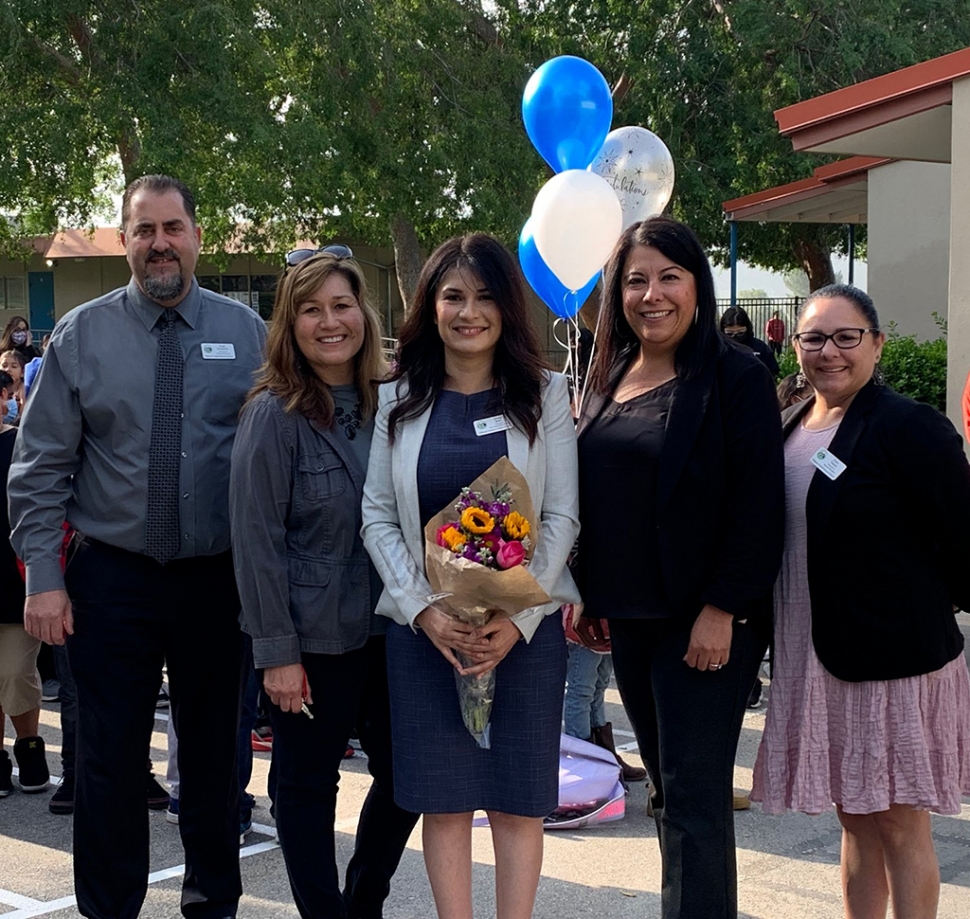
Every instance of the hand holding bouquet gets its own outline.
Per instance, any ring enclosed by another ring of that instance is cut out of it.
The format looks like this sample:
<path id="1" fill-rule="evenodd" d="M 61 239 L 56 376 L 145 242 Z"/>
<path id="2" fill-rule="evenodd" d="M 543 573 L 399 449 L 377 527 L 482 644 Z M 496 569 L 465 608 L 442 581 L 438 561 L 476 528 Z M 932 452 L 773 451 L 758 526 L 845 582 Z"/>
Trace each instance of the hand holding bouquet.
<path id="1" fill-rule="evenodd" d="M 529 608 L 550 602 L 550 598 L 527 569 L 540 536 L 538 523 L 525 478 L 506 457 L 502 457 L 465 489 L 427 524 L 425 558 L 428 579 L 435 592 L 427 602 L 477 629 L 497 617 L 508 617 Z M 458 673 L 456 679 L 464 723 L 481 747 L 489 748 L 489 721 L 494 689 L 495 669 L 478 678 Z M 456 649 L 455 655 L 466 669 L 475 663 Z"/>

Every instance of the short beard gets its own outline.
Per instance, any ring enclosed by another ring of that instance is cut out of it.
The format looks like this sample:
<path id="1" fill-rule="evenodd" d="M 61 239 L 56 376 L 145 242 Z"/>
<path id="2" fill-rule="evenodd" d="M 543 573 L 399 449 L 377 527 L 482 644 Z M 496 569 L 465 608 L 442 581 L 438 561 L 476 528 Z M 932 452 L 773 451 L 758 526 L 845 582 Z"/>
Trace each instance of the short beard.
<path id="1" fill-rule="evenodd" d="M 169 302 L 180 296 L 184 287 L 184 280 L 180 273 L 168 276 L 158 277 L 146 276 L 143 283 L 146 295 L 157 302 Z"/>

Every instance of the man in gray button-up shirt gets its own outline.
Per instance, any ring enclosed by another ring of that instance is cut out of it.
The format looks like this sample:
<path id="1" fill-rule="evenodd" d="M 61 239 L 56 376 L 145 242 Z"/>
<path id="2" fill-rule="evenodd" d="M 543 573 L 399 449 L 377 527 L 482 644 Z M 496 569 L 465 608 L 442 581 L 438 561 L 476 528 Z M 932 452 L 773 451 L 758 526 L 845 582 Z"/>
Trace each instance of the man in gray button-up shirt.
<path id="1" fill-rule="evenodd" d="M 147 885 L 148 845 L 144 770 L 162 662 L 167 660 L 180 748 L 180 813 L 187 868 L 182 900 L 188 917 L 234 916 L 240 891 L 234 758 L 241 656 L 237 598 L 229 550 L 228 489 L 230 455 L 238 414 L 261 361 L 266 328 L 257 314 L 242 304 L 201 289 L 193 277 L 201 240 L 192 194 L 181 182 L 161 175 L 138 179 L 126 190 L 122 212 L 122 238 L 133 277 L 127 286 L 72 310 L 55 328 L 21 424 L 8 486 L 14 547 L 27 569 L 25 624 L 32 636 L 67 647 L 80 705 L 75 808 L 75 878 L 80 913 L 93 919 L 135 919 Z M 157 354 L 164 310 L 177 312 L 174 325 L 182 355 L 182 403 L 179 466 L 169 480 L 178 482 L 178 555 L 165 565 L 146 555 L 146 530 Z M 77 530 L 64 571 L 61 550 L 65 523 Z"/>

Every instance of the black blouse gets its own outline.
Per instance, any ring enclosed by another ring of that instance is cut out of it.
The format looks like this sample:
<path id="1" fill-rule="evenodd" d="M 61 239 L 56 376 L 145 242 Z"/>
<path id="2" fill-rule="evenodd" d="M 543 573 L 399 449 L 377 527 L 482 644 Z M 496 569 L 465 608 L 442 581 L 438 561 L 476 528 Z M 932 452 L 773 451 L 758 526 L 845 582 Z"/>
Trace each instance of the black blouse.
<path id="1" fill-rule="evenodd" d="M 665 595 L 659 552 L 657 521 L 657 483 L 668 415 L 678 381 L 674 379 L 623 403 L 611 402 L 590 426 L 579 445 L 579 474 L 581 530 L 578 559 L 582 572 L 585 615 L 596 618 L 665 618 L 675 614 Z"/>

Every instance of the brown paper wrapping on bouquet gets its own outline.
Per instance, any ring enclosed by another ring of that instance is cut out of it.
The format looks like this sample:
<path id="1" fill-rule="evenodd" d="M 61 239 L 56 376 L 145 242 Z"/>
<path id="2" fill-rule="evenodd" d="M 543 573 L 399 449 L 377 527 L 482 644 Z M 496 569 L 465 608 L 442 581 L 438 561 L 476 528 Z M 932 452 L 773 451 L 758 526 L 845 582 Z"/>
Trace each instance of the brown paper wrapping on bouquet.
<path id="1" fill-rule="evenodd" d="M 529 608 L 551 602 L 550 598 L 524 564 L 504 570 L 496 570 L 457 556 L 448 549 L 437 545 L 436 534 L 440 527 L 457 519 L 455 504 L 460 500 L 458 496 L 429 521 L 424 530 L 426 575 L 434 593 L 430 603 L 466 622 L 480 627 L 494 617 L 508 617 Z M 470 490 L 481 494 L 484 500 L 492 501 L 493 488 L 507 485 L 511 492 L 511 507 L 530 522 L 530 542 L 525 561 L 530 561 L 541 536 L 539 523 L 525 478 L 507 457 L 502 457 L 469 485 Z"/>

